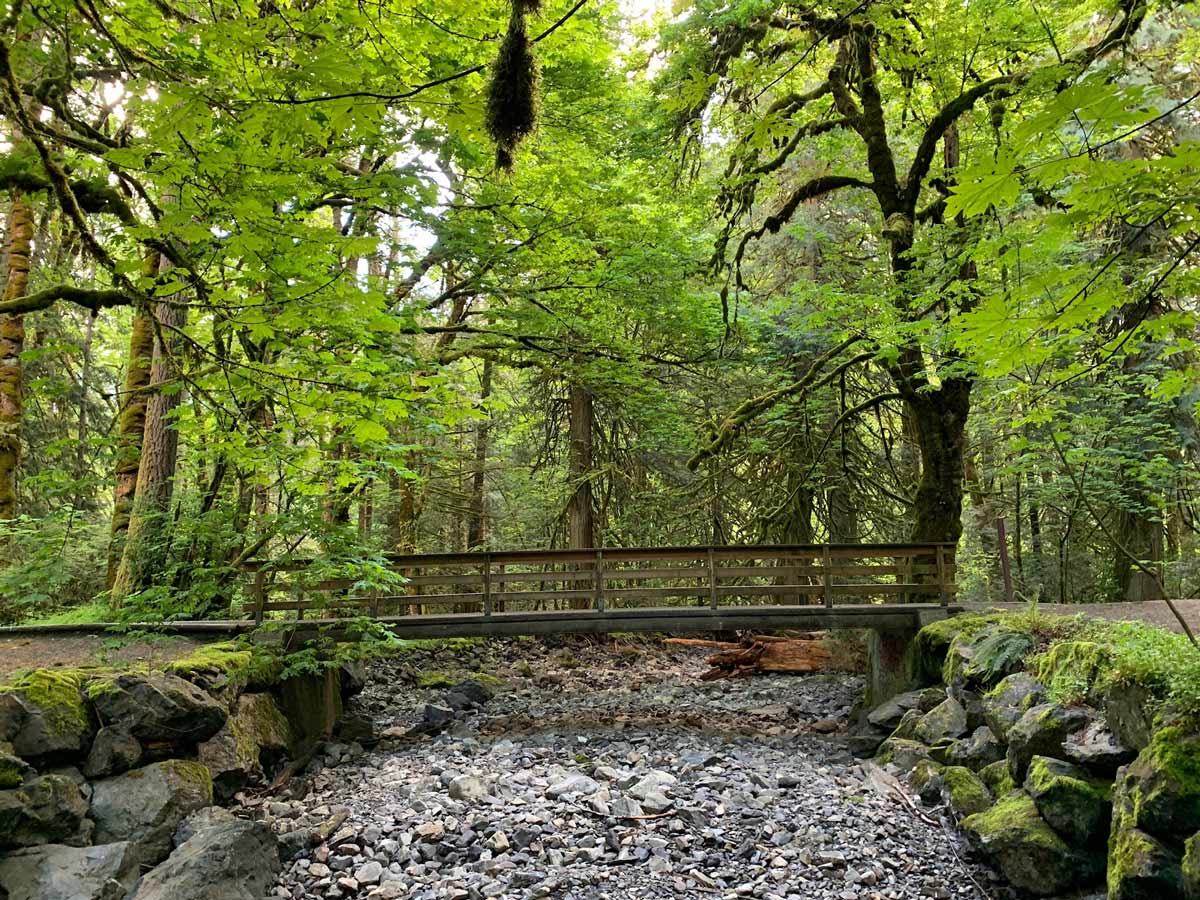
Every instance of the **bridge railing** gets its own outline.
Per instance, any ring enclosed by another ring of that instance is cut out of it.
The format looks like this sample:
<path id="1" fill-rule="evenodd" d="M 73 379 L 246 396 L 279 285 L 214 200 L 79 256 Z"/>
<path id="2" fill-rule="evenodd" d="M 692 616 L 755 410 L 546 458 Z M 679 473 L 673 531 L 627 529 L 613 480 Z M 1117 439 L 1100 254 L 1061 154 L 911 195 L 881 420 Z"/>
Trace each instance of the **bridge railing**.
<path id="1" fill-rule="evenodd" d="M 946 606 L 956 592 L 954 544 L 917 544 L 730 545 L 646 548 L 504 551 L 386 556 L 384 569 L 331 576 L 319 560 L 301 559 L 278 563 L 252 562 L 251 599 L 255 621 L 274 618 L 332 618 L 363 615 L 383 617 L 436 613 L 491 616 L 547 610 L 603 611 L 641 607 L 706 606 L 717 608 L 761 603 L 834 606 L 839 603 L 934 602 Z"/>

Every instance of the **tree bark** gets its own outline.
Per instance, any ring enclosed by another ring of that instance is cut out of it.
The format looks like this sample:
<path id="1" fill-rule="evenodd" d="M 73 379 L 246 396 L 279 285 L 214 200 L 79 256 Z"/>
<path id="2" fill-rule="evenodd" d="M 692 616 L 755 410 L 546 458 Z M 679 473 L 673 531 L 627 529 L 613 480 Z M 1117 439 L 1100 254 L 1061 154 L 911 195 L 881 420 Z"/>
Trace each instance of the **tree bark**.
<path id="1" fill-rule="evenodd" d="M 115 465 L 115 485 L 106 576 L 106 585 L 111 592 L 122 557 L 137 486 L 142 450 L 155 341 L 154 326 L 151 314 L 143 307 L 135 307 L 132 318 L 125 379 L 121 397 Z M 158 254 L 153 254 L 146 260 L 151 275 L 158 265 Z"/>
<path id="2" fill-rule="evenodd" d="M 183 398 L 179 383 L 179 342 L 174 339 L 174 331 L 186 323 L 186 308 L 176 299 L 157 303 L 154 315 L 156 322 L 142 442 L 138 473 L 122 554 L 111 590 L 112 601 L 117 603 L 149 586 L 163 563 L 169 538 L 168 520 L 178 456 L 178 435 L 173 418 Z M 165 271 L 171 264 L 163 257 L 158 270 Z"/>
<path id="3" fill-rule="evenodd" d="M 583 385 L 573 382 L 569 391 L 569 459 L 568 482 L 575 487 L 568 506 L 568 539 L 571 550 L 596 547 L 594 515 L 594 502 L 591 478 L 594 461 L 593 440 L 593 397 Z"/>
<path id="4" fill-rule="evenodd" d="M 21 360 L 25 338 L 24 318 L 20 315 L 0 315 L 0 520 L 10 520 L 18 515 L 17 478 L 21 454 L 21 424 L 23 412 L 23 370 Z M 23 296 L 27 293 L 34 226 L 33 207 L 20 191 L 13 190 L 8 222 L 7 251 L 7 276 L 3 298 L 9 300 Z"/>
<path id="5" fill-rule="evenodd" d="M 485 489 L 486 485 L 486 465 L 489 449 L 491 425 L 490 413 L 484 410 L 485 417 L 476 425 L 467 540 L 467 550 L 483 549 L 487 541 L 487 509 Z M 485 403 L 491 395 L 492 383 L 492 360 L 485 357 L 481 375 L 480 402 Z"/>

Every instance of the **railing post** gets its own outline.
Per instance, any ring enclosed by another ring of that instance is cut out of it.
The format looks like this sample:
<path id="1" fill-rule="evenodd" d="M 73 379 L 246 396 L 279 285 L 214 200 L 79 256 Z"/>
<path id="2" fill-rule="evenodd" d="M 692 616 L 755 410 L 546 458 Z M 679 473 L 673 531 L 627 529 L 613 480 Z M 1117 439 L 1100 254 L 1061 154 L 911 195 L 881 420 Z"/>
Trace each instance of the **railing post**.
<path id="1" fill-rule="evenodd" d="M 490 553 L 485 553 L 484 558 L 482 572 L 483 596 L 483 610 L 485 617 L 491 618 L 493 611 L 491 592 L 491 558 Z"/>
<path id="2" fill-rule="evenodd" d="M 600 611 L 604 611 L 605 607 L 603 558 L 603 550 L 596 550 L 596 559 L 593 569 L 593 604 L 594 608 Z"/>
<path id="3" fill-rule="evenodd" d="M 829 546 L 827 543 L 823 545 L 823 557 L 822 574 L 824 593 L 824 603 L 827 608 L 833 608 L 833 602 L 831 563 L 832 560 Z"/>
<path id="4" fill-rule="evenodd" d="M 945 549 L 944 545 L 938 544 L 936 559 L 940 598 L 940 605 L 944 607 L 948 606 L 948 601 L 949 597 L 947 589 L 945 558 Z"/>
<path id="5" fill-rule="evenodd" d="M 710 605 L 713 610 L 717 609 L 719 605 L 719 597 L 716 573 L 715 554 L 715 549 L 711 546 L 707 548 L 707 559 L 709 582 Z"/>
<path id="6" fill-rule="evenodd" d="M 264 617 L 264 606 L 266 599 L 266 589 L 265 585 L 266 577 L 265 567 L 260 566 L 255 575 L 253 589 L 253 596 L 255 603 L 255 624 L 260 626 Z"/>

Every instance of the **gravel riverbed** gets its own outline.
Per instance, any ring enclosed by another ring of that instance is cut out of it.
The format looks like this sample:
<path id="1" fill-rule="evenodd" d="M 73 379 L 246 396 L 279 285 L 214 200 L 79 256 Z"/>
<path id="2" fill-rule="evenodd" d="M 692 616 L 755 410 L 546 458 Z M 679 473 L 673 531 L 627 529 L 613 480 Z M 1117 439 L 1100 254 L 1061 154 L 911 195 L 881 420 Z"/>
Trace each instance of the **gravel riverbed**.
<path id="1" fill-rule="evenodd" d="M 875 900 L 879 898 L 995 898 L 1009 895 L 990 870 L 967 859 L 967 850 L 945 821 L 899 797 L 897 784 L 871 764 L 861 764 L 847 751 L 843 734 L 862 681 L 854 675 L 769 676 L 700 683 L 705 651 L 667 649 L 653 643 L 548 645 L 528 640 L 444 647 L 375 663 L 350 712 L 370 719 L 382 740 L 369 750 L 352 742 L 331 745 L 291 787 L 291 799 L 272 799 L 263 809 L 283 827 L 309 827 L 346 816 L 331 839 L 286 863 L 275 890 L 277 897 L 478 900 L 482 898 L 727 898 Z M 482 674 L 494 697 L 458 713 L 439 735 L 405 736 L 430 714 L 424 703 L 441 704 L 447 690 L 413 683 L 445 671 L 447 683 Z"/>

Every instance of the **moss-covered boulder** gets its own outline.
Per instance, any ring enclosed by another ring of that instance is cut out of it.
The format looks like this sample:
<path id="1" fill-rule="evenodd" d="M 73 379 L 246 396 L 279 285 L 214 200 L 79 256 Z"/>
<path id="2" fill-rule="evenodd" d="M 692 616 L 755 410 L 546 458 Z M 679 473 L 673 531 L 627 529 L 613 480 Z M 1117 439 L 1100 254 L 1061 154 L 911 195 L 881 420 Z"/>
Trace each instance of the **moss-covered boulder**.
<path id="1" fill-rule="evenodd" d="M 996 737 L 988 726 L 984 725 L 979 727 L 970 735 L 951 744 L 947 752 L 948 759 L 951 764 L 964 766 L 974 771 L 978 771 L 991 764 L 1005 759 L 1007 749 Z"/>
<path id="2" fill-rule="evenodd" d="M 915 738 L 927 744 L 934 744 L 959 738 L 967 733 L 967 718 L 965 708 L 956 700 L 948 696 L 937 706 L 922 717 L 915 729 Z"/>
<path id="3" fill-rule="evenodd" d="M 213 803 L 213 786 L 209 770 L 201 763 L 175 759 L 152 764 L 116 777 L 93 783 L 92 813 L 96 823 L 96 842 L 130 841 L 134 843 L 143 862 L 154 864 L 166 857 L 171 848 L 171 838 L 181 821 L 190 813 Z"/>
<path id="4" fill-rule="evenodd" d="M 889 765 L 901 773 L 907 773 L 913 770 L 922 761 L 933 760 L 930 748 L 918 741 L 895 738 L 890 738 L 882 743 L 875 760 L 881 765 Z"/>
<path id="5" fill-rule="evenodd" d="M 1011 774 L 1018 783 L 1023 783 L 1030 760 L 1035 756 L 1061 758 L 1064 744 L 1069 737 L 1087 726 L 1092 717 L 1087 710 L 1077 707 L 1069 707 L 1054 703 L 1047 703 L 1029 708 L 1009 730 L 1007 757 Z"/>
<path id="6" fill-rule="evenodd" d="M 1135 681 L 1124 681 L 1107 686 L 1104 694 L 1103 705 L 1106 722 L 1120 743 L 1136 752 L 1142 750 L 1149 744 L 1153 731 L 1153 724 L 1162 702 L 1149 687 Z"/>
<path id="7" fill-rule="evenodd" d="M 82 757 L 88 748 L 94 731 L 93 722 L 83 691 L 86 676 L 75 670 L 37 670 L 8 685 L 0 686 L 0 741 L 11 742 L 16 755 L 28 760 L 71 760 Z"/>
<path id="8" fill-rule="evenodd" d="M 0 850 L 34 846 L 49 843 L 81 846 L 89 844 L 93 828 L 92 822 L 87 819 L 88 805 L 75 782 L 65 776 L 50 774 L 35 778 L 17 788 L 0 791 Z"/>
<path id="9" fill-rule="evenodd" d="M 208 767 L 212 776 L 215 794 L 218 799 L 227 800 L 248 784 L 262 779 L 264 775 L 264 757 L 280 757 L 285 753 L 291 742 L 291 732 L 286 720 L 269 694 L 245 694 L 238 698 L 236 709 L 216 736 L 198 746 L 199 760 Z"/>
<path id="10" fill-rule="evenodd" d="M 890 736 L 897 738 L 911 740 L 916 740 L 918 727 L 925 714 L 919 709 L 911 709 L 904 714 L 896 728 Z"/>
<path id="11" fill-rule="evenodd" d="M 1071 846 L 1042 819 L 1032 798 L 1023 791 L 1016 791 L 1000 799 L 989 810 L 965 818 L 960 824 L 975 847 L 987 856 L 1013 885 L 1034 896 L 1051 896 L 1072 887 L 1085 886 L 1101 872 L 1102 861 Z"/>
<path id="12" fill-rule="evenodd" d="M 942 769 L 941 776 L 943 788 L 943 798 L 946 803 L 959 817 L 963 818 L 983 812 L 992 806 L 993 800 L 991 793 L 979 777 L 969 769 L 961 766 L 947 766 Z"/>
<path id="13" fill-rule="evenodd" d="M 1111 796 L 1111 784 L 1091 778 L 1082 770 L 1068 762 L 1036 755 L 1031 761 L 1023 787 L 1034 801 L 1042 817 L 1057 831 L 1069 840 L 1077 844 L 1103 843 L 1108 834 L 1112 811 Z"/>
<path id="14" fill-rule="evenodd" d="M 983 701 L 983 719 L 999 740 L 1006 741 L 1009 729 L 1031 708 L 1046 701 L 1046 691 L 1043 685 L 1027 673 L 1015 673 L 1004 678 L 985 694 Z"/>
<path id="15" fill-rule="evenodd" d="M 912 642 L 910 653 L 910 673 L 916 683 L 925 686 L 937 684 L 942 681 L 942 676 L 950 646 L 957 635 L 965 630 L 972 630 L 978 627 L 974 619 L 966 616 L 953 616 L 925 625 L 918 633 Z"/>
<path id="16" fill-rule="evenodd" d="M 1180 854 L 1159 839 L 1128 824 L 1131 817 L 1117 814 L 1109 839 L 1107 863 L 1108 900 L 1159 900 L 1184 897 L 1184 878 Z"/>
<path id="17" fill-rule="evenodd" d="M 1008 771 L 1008 759 L 985 766 L 979 770 L 979 780 L 986 784 L 993 797 L 1004 797 L 1017 789 L 1017 783 L 1013 780 L 1012 773 Z"/>
<path id="18" fill-rule="evenodd" d="M 1175 843 L 1200 830 L 1200 734 L 1192 733 L 1177 724 L 1156 730 L 1150 743 L 1122 773 L 1118 780 L 1117 791 L 1127 799 L 1132 812 L 1132 826 Z"/>
<path id="19" fill-rule="evenodd" d="M 105 724 L 137 738 L 145 749 L 191 747 L 213 736 L 224 724 L 227 717 L 226 709 L 215 697 L 181 677 L 167 674 L 123 674 L 111 679 L 94 684 L 89 691 L 99 717 Z"/>
<path id="20" fill-rule="evenodd" d="M 941 802 L 941 789 L 942 785 L 940 776 L 943 767 L 938 763 L 932 760 L 922 760 L 908 773 L 908 782 L 924 803 L 931 805 Z"/>
<path id="21" fill-rule="evenodd" d="M 1190 900 L 1200 900 L 1200 832 L 1190 838 L 1185 843 L 1184 853 L 1182 861 L 1182 868 L 1185 896 Z"/>

